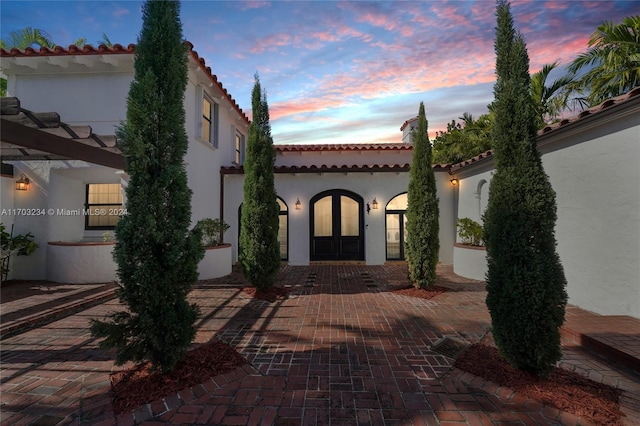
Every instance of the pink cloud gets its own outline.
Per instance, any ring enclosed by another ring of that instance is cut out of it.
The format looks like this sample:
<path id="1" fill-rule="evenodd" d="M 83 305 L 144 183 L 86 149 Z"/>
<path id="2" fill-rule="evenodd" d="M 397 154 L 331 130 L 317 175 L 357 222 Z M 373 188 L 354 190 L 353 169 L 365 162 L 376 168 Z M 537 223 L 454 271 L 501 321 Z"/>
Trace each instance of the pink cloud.
<path id="1" fill-rule="evenodd" d="M 272 4 L 268 1 L 254 0 L 247 0 L 245 1 L 239 1 L 238 4 L 240 9 L 244 11 L 252 9 L 258 9 L 268 7 Z"/>
<path id="2" fill-rule="evenodd" d="M 549 1 L 545 3 L 544 7 L 545 9 L 554 10 L 564 10 L 568 8 L 569 7 L 569 3 L 565 1 Z"/>
<path id="3" fill-rule="evenodd" d="M 283 33 L 277 33 L 275 34 L 271 34 L 263 38 L 257 39 L 256 43 L 251 47 L 250 51 L 253 53 L 261 53 L 267 50 L 275 50 L 276 47 L 287 46 L 295 42 L 295 38 L 289 34 Z"/>

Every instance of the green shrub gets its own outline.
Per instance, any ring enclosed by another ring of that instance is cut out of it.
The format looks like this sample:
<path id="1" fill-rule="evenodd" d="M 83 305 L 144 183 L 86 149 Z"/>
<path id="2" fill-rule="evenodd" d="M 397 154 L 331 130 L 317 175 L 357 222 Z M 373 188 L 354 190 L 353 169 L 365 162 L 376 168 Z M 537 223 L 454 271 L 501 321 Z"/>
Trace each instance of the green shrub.
<path id="1" fill-rule="evenodd" d="M 245 177 L 244 182 L 244 198 L 242 206 L 239 261 L 244 275 L 253 286 L 262 291 L 274 285 L 280 266 L 280 252 L 278 240 L 279 218 L 279 206 L 276 200 L 277 195 L 275 189 L 274 176 L 275 153 L 269 120 L 269 113 L 266 95 L 262 90 L 257 73 L 252 94 L 252 104 L 253 120 L 249 127 L 249 133 L 247 141 L 247 151 L 244 166 Z"/>
<path id="2" fill-rule="evenodd" d="M 459 218 L 456 223 L 458 230 L 458 235 L 461 239 L 463 244 L 475 246 L 483 246 L 483 232 L 482 225 L 476 222 L 469 218 Z"/>
<path id="3" fill-rule="evenodd" d="M 565 275 L 556 248 L 554 230 L 556 219 L 555 193 L 544 170 L 536 144 L 536 115 L 529 92 L 530 81 L 528 53 L 522 35 L 514 29 L 509 4 L 504 0 L 499 0 L 497 9 L 496 64 L 497 81 L 495 85 L 493 151 L 496 169 L 491 181 L 487 208 L 483 218 L 488 270 L 486 279 L 487 293 L 486 303 L 491 315 L 493 336 L 501 355 L 515 368 L 543 377 L 550 373 L 561 356 L 559 327 L 563 324 L 567 300 Z"/>
<path id="4" fill-rule="evenodd" d="M 13 235 L 13 225 L 10 233 L 6 233 L 4 224 L 0 223 L 1 258 L 1 265 L 0 274 L 4 282 L 7 279 L 9 271 L 9 265 L 11 256 L 15 254 L 18 256 L 30 255 L 40 246 L 33 241 L 33 236 L 30 232 L 26 234 Z"/>
<path id="5" fill-rule="evenodd" d="M 406 211 L 407 225 L 405 252 L 410 280 L 416 288 L 425 288 L 435 284 L 439 250 L 439 209 L 434 172 L 432 165 L 432 155 L 431 144 L 428 137 L 428 124 L 425 111 L 424 103 L 420 102 L 418 127 L 414 130 L 413 141 L 413 156 L 410 171 L 410 177 L 408 189 L 408 207 Z"/>
<path id="6" fill-rule="evenodd" d="M 196 333 L 195 323 L 200 309 L 186 299 L 198 277 L 198 263 L 203 257 L 202 237 L 198 229 L 189 230 L 191 223 L 191 196 L 184 159 L 189 143 L 185 128 L 184 94 L 187 86 L 187 70 L 188 52 L 182 36 L 179 2 L 148 1 L 143 4 L 143 25 L 135 50 L 135 75 L 128 94 L 126 121 L 117 129 L 118 143 L 123 153 L 130 180 L 126 189 L 128 214 L 121 217 L 116 226 L 116 243 L 114 251 L 121 286 L 117 294 L 125 310 L 111 314 L 106 321 L 92 321 L 91 332 L 94 337 L 102 337 L 101 347 L 116 349 L 116 364 L 149 361 L 154 369 L 168 374 L 187 352 Z"/>
<path id="7" fill-rule="evenodd" d="M 202 236 L 202 244 L 206 247 L 213 247 L 222 244 L 224 233 L 231 227 L 226 222 L 216 219 L 207 218 L 199 221 L 195 226 L 200 229 Z"/>

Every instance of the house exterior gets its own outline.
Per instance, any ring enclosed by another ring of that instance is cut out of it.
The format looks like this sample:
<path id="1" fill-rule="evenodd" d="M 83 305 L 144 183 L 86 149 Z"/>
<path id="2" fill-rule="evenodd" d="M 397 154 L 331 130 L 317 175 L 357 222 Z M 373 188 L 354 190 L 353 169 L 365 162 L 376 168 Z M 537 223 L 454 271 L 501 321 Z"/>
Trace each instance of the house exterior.
<path id="1" fill-rule="evenodd" d="M 380 265 L 387 261 L 404 259 L 404 214 L 412 153 L 412 145 L 399 143 L 392 144 L 306 145 L 276 145 L 275 186 L 281 205 L 281 256 L 293 265 L 306 265 L 314 261 L 359 261 L 371 265 Z M 440 260 L 445 263 L 452 263 L 452 247 L 455 233 L 453 196 L 454 189 L 449 181 L 448 167 L 437 164 L 434 168 L 439 196 L 446 201 L 440 203 L 440 237 L 441 241 Z M 232 226 L 227 234 L 237 239 L 239 232 L 239 208 L 242 202 L 243 173 L 241 167 L 223 167 L 224 201 L 224 220 Z M 238 257 L 235 250 L 234 261 Z"/>
<path id="2" fill-rule="evenodd" d="M 545 170 L 556 193 L 557 212 L 556 235 L 558 253 L 564 268 L 568 284 L 569 303 L 603 315 L 627 315 L 640 318 L 640 167 L 640 87 L 626 94 L 616 97 L 538 132 L 538 146 Z M 494 165 L 490 151 L 451 167 L 450 172 L 459 179 L 457 217 L 468 217 L 479 222 L 485 209 Z M 457 244 L 454 248 L 454 272 L 471 278 L 484 279 L 486 263 L 483 252 L 470 250 Z"/>
<path id="3" fill-rule="evenodd" d="M 83 213 L 87 209 L 106 208 L 109 213 L 125 206 L 121 189 L 128 181 L 123 170 L 68 158 L 43 161 L 39 155 L 13 156 L 8 162 L 5 148 L 2 159 L 14 166 L 14 176 L 26 175 L 30 181 L 30 191 L 13 191 L 14 177 L 2 175 L 2 209 L 19 213 L 25 209 L 36 209 L 45 215 L 31 216 L 8 214 L 2 216 L 2 221 L 8 229 L 12 224 L 16 233 L 32 232 L 41 248 L 27 258 L 15 257 L 12 269 L 14 276 L 25 279 L 82 280 L 82 274 L 96 269 L 88 267 L 88 263 L 112 262 L 109 250 L 102 250 L 101 254 L 73 255 L 72 251 L 88 252 L 89 243 L 99 245 L 106 231 L 112 233 L 115 217 L 95 217 Z M 93 135 L 114 135 L 116 128 L 126 117 L 126 101 L 130 84 L 134 76 L 134 45 L 103 47 L 95 48 L 91 46 L 48 49 L 2 50 L 2 71 L 7 77 L 8 94 L 19 99 L 21 111 L 54 111 L 59 113 L 64 129 L 89 128 Z M 248 133 L 249 119 L 189 43 L 188 81 L 184 102 L 189 145 L 185 160 L 189 184 L 192 191 L 192 221 L 220 216 L 220 167 L 240 161 Z M 104 272 L 83 278 L 101 281 L 116 279 L 115 270 L 112 264 Z M 73 270 L 78 273 L 68 274 L 58 272 Z M 86 247 L 79 250 L 77 243 L 83 243 Z"/>
<path id="4" fill-rule="evenodd" d="M 556 231 L 559 253 L 568 281 L 569 302 L 598 313 L 640 316 L 640 167 L 640 88 L 541 131 L 538 140 L 544 167 L 557 194 L 558 216 Z M 401 126 L 401 144 L 276 145 L 275 184 L 280 206 L 280 249 L 282 259 L 292 265 L 307 265 L 314 262 L 357 262 L 373 265 L 404 259 L 404 215 L 412 154 L 411 133 L 416 121 L 413 117 Z M 48 213 L 40 216 L 2 215 L 2 222 L 17 233 L 33 232 L 40 247 L 32 256 L 14 259 L 13 277 L 27 279 L 46 279 L 69 282 L 97 282 L 117 279 L 111 253 L 113 241 L 102 241 L 117 217 L 99 219 L 71 212 L 91 212 L 105 207 L 126 208 L 121 189 L 128 183 L 123 169 L 97 155 L 82 156 L 66 151 L 51 156 L 52 147 L 35 154 L 29 142 L 8 136 L 7 113 L 2 109 L 2 161 L 13 166 L 13 172 L 2 171 L 2 210 L 37 209 Z M 103 141 L 113 137 L 117 125 L 126 118 L 126 99 L 133 76 L 134 45 L 109 47 L 1 51 L 2 71 L 8 78 L 8 93 L 21 101 L 20 111 L 56 111 L 60 114 L 58 128 L 72 130 L 71 140 L 79 140 L 73 130 L 89 128 L 83 138 Z M 231 226 L 224 236 L 225 256 L 207 263 L 222 266 L 204 277 L 225 275 L 237 260 L 244 175 L 242 166 L 249 120 L 195 50 L 189 44 L 189 78 L 184 100 L 189 148 L 185 159 L 192 196 L 192 224 L 203 218 L 221 218 Z M 455 220 L 466 217 L 480 222 L 485 208 L 494 165 L 490 151 L 459 164 L 434 165 L 440 213 L 440 262 L 454 265 L 455 273 L 482 280 L 487 269 L 484 249 L 469 249 L 457 240 Z M 15 191 L 15 182 L 23 173 L 31 182 L 29 191 Z M 49 131 L 35 123 L 38 132 Z"/>

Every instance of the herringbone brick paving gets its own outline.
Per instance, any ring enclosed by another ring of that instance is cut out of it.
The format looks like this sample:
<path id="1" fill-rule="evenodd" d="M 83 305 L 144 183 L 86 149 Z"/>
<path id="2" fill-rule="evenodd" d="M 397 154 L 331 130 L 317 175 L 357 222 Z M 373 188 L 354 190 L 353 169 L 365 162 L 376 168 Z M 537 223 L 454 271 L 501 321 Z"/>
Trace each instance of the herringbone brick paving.
<path id="1" fill-rule="evenodd" d="M 451 367 L 454 360 L 431 350 L 432 345 L 447 335 L 473 344 L 489 330 L 489 316 L 484 303 L 484 283 L 462 279 L 452 274 L 451 267 L 441 266 L 438 273 L 445 285 L 456 290 L 426 301 L 390 293 L 391 287 L 407 283 L 405 266 L 315 265 L 307 267 L 284 267 L 278 285 L 291 286 L 290 298 L 272 303 L 254 300 L 230 284 L 234 278 L 199 283 L 189 297 L 201 307 L 197 341 L 206 341 L 214 335 L 232 345 L 247 358 L 250 364 L 114 419 L 109 400 L 109 374 L 113 369 L 113 354 L 98 349 L 88 330 L 88 320 L 120 308 L 115 300 L 2 342 L 2 424 L 195 424 L 270 424 L 391 425 L 586 424 L 581 420 Z M 623 403 L 627 424 L 640 424 L 640 380 L 635 373 L 615 367 L 575 347 L 564 347 L 563 366 L 624 389 Z"/>

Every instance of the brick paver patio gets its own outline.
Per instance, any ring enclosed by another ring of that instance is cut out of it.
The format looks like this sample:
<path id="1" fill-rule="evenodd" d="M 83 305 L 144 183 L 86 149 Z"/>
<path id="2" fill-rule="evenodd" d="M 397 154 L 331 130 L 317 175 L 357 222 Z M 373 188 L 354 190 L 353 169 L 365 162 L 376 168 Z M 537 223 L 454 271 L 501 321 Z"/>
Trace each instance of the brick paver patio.
<path id="1" fill-rule="evenodd" d="M 100 350 L 88 330 L 88 321 L 120 308 L 114 300 L 2 341 L 1 421 L 3 425 L 38 424 L 196 424 L 311 425 L 396 424 L 400 425 L 581 424 L 585 422 L 451 367 L 454 360 L 430 349 L 445 336 L 472 343 L 478 340 L 489 330 L 489 316 L 484 303 L 484 283 L 457 278 L 446 265 L 438 269 L 447 286 L 455 290 L 428 300 L 400 296 L 388 291 L 394 286 L 407 283 L 405 266 L 320 265 L 305 267 L 284 267 L 278 284 L 291 286 L 290 298 L 272 303 L 256 300 L 241 292 L 232 278 L 200 283 L 190 296 L 202 309 L 197 341 L 206 341 L 214 335 L 237 348 L 251 363 L 233 371 L 115 418 L 111 411 L 109 373 L 115 370 L 112 353 Z M 562 366 L 623 389 L 622 406 L 626 425 L 640 424 L 640 375 L 588 353 L 566 342 Z"/>

